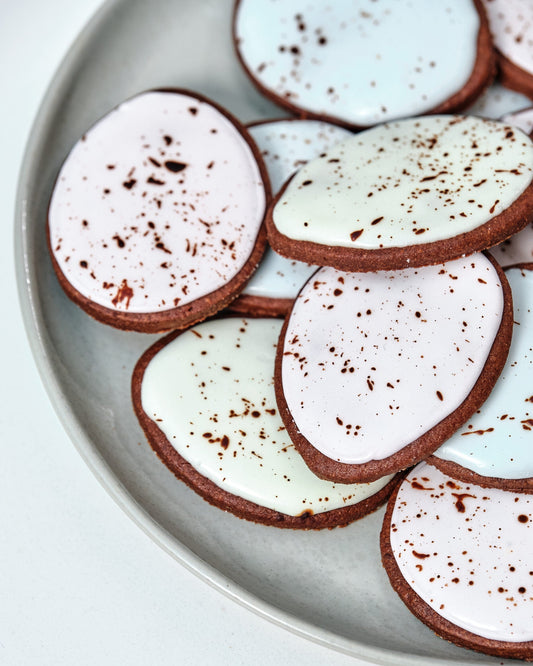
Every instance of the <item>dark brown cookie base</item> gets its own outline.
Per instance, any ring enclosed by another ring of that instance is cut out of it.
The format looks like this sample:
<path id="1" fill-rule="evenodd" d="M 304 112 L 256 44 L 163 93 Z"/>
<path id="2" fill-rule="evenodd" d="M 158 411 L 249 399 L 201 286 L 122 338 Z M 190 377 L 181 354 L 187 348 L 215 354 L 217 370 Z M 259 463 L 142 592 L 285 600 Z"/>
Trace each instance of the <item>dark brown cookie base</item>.
<path id="1" fill-rule="evenodd" d="M 245 315 L 255 316 L 276 317 L 285 317 L 289 312 L 295 299 L 285 298 L 272 298 L 242 294 L 228 306 L 229 311 Z"/>
<path id="2" fill-rule="evenodd" d="M 533 494 L 533 477 L 518 479 L 508 479 L 483 476 L 452 461 L 446 460 L 434 455 L 430 455 L 426 460 L 427 463 L 432 465 L 437 468 L 445 474 L 463 483 L 472 484 L 487 488 L 496 488 L 529 494 Z"/>
<path id="3" fill-rule="evenodd" d="M 266 231 L 264 221 L 259 228 L 256 240 L 251 253 L 243 267 L 225 284 L 220 288 L 187 304 L 166 310 L 146 313 L 137 313 L 105 307 L 84 296 L 70 283 L 61 270 L 56 260 L 51 246 L 49 222 L 47 215 L 47 244 L 54 271 L 62 288 L 68 297 L 94 319 L 118 329 L 149 333 L 160 333 L 184 328 L 201 321 L 221 310 L 237 297 L 258 266 L 267 246 Z M 271 188 L 267 170 L 259 150 L 245 126 L 228 111 L 210 99 L 186 89 L 170 88 L 158 88 L 153 92 L 165 92 L 188 95 L 208 104 L 216 109 L 229 120 L 240 133 L 251 149 L 259 169 L 265 192 L 267 207 L 271 197 Z"/>
<path id="4" fill-rule="evenodd" d="M 505 642 L 485 638 L 472 633 L 448 621 L 437 613 L 413 590 L 400 571 L 393 553 L 390 539 L 392 515 L 399 487 L 398 485 L 389 499 L 380 538 L 382 563 L 393 588 L 410 611 L 420 620 L 429 627 L 439 636 L 459 646 L 494 656 L 515 658 L 533 662 L 533 641 L 523 642 Z"/>
<path id="5" fill-rule="evenodd" d="M 150 361 L 164 346 L 177 337 L 180 333 L 174 332 L 158 341 L 147 350 L 136 364 L 132 378 L 132 400 L 135 413 L 152 449 L 171 472 L 209 503 L 225 511 L 229 511 L 238 517 L 254 522 L 281 528 L 299 529 L 303 530 L 342 527 L 374 511 L 386 501 L 392 491 L 401 480 L 401 475 L 397 475 L 383 488 L 375 494 L 356 504 L 321 513 L 312 513 L 306 510 L 300 516 L 291 516 L 254 503 L 224 490 L 200 473 L 174 449 L 156 423 L 143 411 L 141 399 L 141 389 L 143 374 Z"/>
<path id="6" fill-rule="evenodd" d="M 515 64 L 504 55 L 497 51 L 497 63 L 499 70 L 499 77 L 502 84 L 506 87 L 521 93 L 533 99 L 533 74 L 526 71 Z"/>
<path id="7" fill-rule="evenodd" d="M 503 271 L 496 261 L 488 253 L 487 256 L 496 269 L 503 288 L 504 303 L 500 327 L 480 375 L 470 393 L 458 408 L 424 434 L 389 457 L 360 464 L 349 464 L 340 462 L 328 457 L 316 449 L 302 434 L 293 418 L 284 395 L 281 377 L 284 342 L 290 315 L 286 319 L 280 335 L 276 356 L 275 375 L 275 387 L 278 409 L 291 439 L 309 467 L 319 478 L 341 483 L 352 483 L 372 481 L 385 475 L 403 470 L 425 459 L 469 419 L 488 397 L 505 364 L 511 341 L 513 325 L 513 309 L 511 289 Z"/>
<path id="8" fill-rule="evenodd" d="M 325 245 L 308 241 L 295 240 L 279 232 L 273 220 L 273 210 L 291 181 L 290 178 L 273 200 L 267 212 L 266 223 L 269 244 L 279 254 L 288 258 L 322 266 L 329 266 L 347 272 L 369 272 L 381 270 L 397 270 L 438 264 L 490 248 L 520 231 L 533 221 L 533 181 L 519 197 L 506 209 L 501 213 L 475 229 L 445 240 L 422 244 L 369 250 L 365 249 Z"/>
<path id="9" fill-rule="evenodd" d="M 437 114 L 458 112 L 466 109 L 473 104 L 491 83 L 496 75 L 496 61 L 490 32 L 487 17 L 481 0 L 473 0 L 480 18 L 480 26 L 477 39 L 477 47 L 476 60 L 471 74 L 465 85 L 453 95 L 435 107 L 422 113 L 426 114 Z M 241 56 L 238 46 L 239 41 L 236 34 L 236 17 L 239 5 L 241 0 L 236 0 L 234 8 L 232 24 L 233 40 L 237 57 L 244 70 L 257 90 L 276 104 L 303 119 L 314 119 L 337 124 L 354 131 L 364 129 L 369 126 L 361 126 L 331 115 L 312 112 L 291 102 L 289 98 L 279 95 L 262 84 L 248 67 Z"/>

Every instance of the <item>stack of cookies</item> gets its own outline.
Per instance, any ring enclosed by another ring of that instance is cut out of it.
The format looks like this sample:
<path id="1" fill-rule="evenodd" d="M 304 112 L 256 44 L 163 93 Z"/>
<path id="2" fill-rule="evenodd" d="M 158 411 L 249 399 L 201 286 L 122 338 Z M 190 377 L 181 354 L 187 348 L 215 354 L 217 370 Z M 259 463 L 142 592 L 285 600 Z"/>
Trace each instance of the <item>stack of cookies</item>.
<path id="1" fill-rule="evenodd" d="M 296 116 L 245 126 L 229 112 L 199 93 L 181 89 L 151 89 L 122 103 L 87 131 L 72 149 L 58 175 L 48 210 L 48 238 L 52 264 L 65 293 L 93 318 L 126 331 L 168 333 L 145 352 L 135 367 L 132 382 L 133 407 L 151 446 L 166 466 L 212 505 L 254 522 L 286 528 L 314 529 L 347 525 L 388 501 L 381 538 L 383 563 L 395 590 L 415 614 L 447 640 L 492 654 L 533 659 L 533 564 L 527 562 L 531 548 L 533 468 L 528 449 L 533 437 L 533 387 L 526 387 L 532 364 L 533 222 L 533 146 L 528 95 L 533 95 L 533 42 L 526 11 L 509 2 L 462 0 L 447 3 L 409 2 L 314 3 L 241 0 L 235 4 L 233 27 L 237 56 L 259 90 Z M 502 82 L 492 84 L 498 65 Z"/>

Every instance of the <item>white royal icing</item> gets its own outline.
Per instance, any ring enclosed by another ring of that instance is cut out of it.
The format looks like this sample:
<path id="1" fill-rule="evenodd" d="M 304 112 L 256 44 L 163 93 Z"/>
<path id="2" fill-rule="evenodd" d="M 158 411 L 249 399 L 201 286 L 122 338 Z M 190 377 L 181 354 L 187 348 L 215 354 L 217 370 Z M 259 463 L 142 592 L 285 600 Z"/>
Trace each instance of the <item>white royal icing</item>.
<path id="1" fill-rule="evenodd" d="M 394 505 L 390 535 L 392 550 L 397 564 L 408 585 L 437 613 L 454 624 L 484 638 L 512 642 L 533 641 L 533 568 L 531 560 L 533 549 L 533 496 L 457 482 L 430 465 L 422 463 L 413 469 L 401 485 Z"/>
<path id="2" fill-rule="evenodd" d="M 445 240 L 475 229 L 506 209 L 520 196 L 531 182 L 533 171 L 533 142 L 521 132 L 503 123 L 470 116 L 431 116 L 386 124 L 360 133 L 305 166 L 296 174 L 273 210 L 273 221 L 279 232 L 292 239 L 351 248 L 376 249 L 407 246 Z"/>
<path id="3" fill-rule="evenodd" d="M 530 0 L 482 0 L 489 20 L 490 28 L 496 48 L 513 63 L 527 72 L 533 73 L 533 6 Z"/>
<path id="4" fill-rule="evenodd" d="M 459 407 L 470 392 L 481 373 L 501 322 L 503 302 L 502 287 L 494 267 L 484 255 L 476 254 L 442 265 L 390 272 L 346 273 L 330 268 L 320 269 L 304 287 L 294 304 L 284 341 L 281 377 L 284 395 L 297 428 L 311 444 L 329 458 L 353 465 L 389 457 L 425 433 Z"/>
<path id="5" fill-rule="evenodd" d="M 312 120 L 278 120 L 253 126 L 249 130 L 261 153 L 268 171 L 272 187 L 273 195 L 277 193 L 286 180 L 298 169 L 310 160 L 317 157 L 338 143 L 352 136 L 352 132 L 328 123 Z M 277 298 L 294 298 L 302 286 L 317 267 L 298 261 L 288 259 L 277 254 L 268 248 L 262 261 L 242 293 L 254 296 Z"/>
<path id="6" fill-rule="evenodd" d="M 476 101 L 466 112 L 469 115 L 474 115 L 491 119 L 499 119 L 508 114 L 524 109 L 531 106 L 531 99 L 523 94 L 507 88 L 498 83 L 493 83 Z M 511 122 L 505 118 L 502 119 L 506 122 Z"/>
<path id="7" fill-rule="evenodd" d="M 235 25 L 238 49 L 253 77 L 275 95 L 316 114 L 325 114 L 359 126 L 368 126 L 391 119 L 421 114 L 437 106 L 462 89 L 472 73 L 476 58 L 479 17 L 472 0 L 451 0 L 445 3 L 417 0 L 401 3 L 390 0 L 353 2 L 349 0 L 339 0 L 329 3 L 298 0 L 279 2 L 272 0 L 241 0 L 238 6 Z"/>
<path id="8" fill-rule="evenodd" d="M 282 323 L 274 319 L 252 319 L 228 318 L 202 323 L 187 331 L 165 346 L 148 364 L 142 382 L 142 407 L 146 414 L 155 421 L 173 447 L 202 474 L 226 491 L 255 503 L 293 516 L 308 511 L 318 513 L 355 504 L 378 492 L 392 477 L 386 477 L 370 484 L 335 484 L 319 479 L 307 467 L 288 438 L 278 412 L 274 392 L 273 371 L 276 345 Z"/>
<path id="9" fill-rule="evenodd" d="M 66 279 L 84 296 L 105 307 L 139 313 L 167 310 L 193 301 L 222 287 L 241 270 L 252 252 L 265 211 L 265 192 L 260 172 L 252 150 L 240 132 L 228 118 L 212 106 L 191 96 L 172 92 L 148 92 L 126 101 L 93 126 L 73 148 L 60 171 L 50 204 L 49 220 L 52 251 Z"/>
<path id="10" fill-rule="evenodd" d="M 531 382 L 533 375 L 533 271 L 516 269 L 507 270 L 507 276 L 513 293 L 514 321 L 513 337 L 506 364 L 499 379 L 490 395 L 477 413 L 434 453 L 440 459 L 452 461 L 483 476 L 509 479 L 533 477 L 533 386 Z"/>

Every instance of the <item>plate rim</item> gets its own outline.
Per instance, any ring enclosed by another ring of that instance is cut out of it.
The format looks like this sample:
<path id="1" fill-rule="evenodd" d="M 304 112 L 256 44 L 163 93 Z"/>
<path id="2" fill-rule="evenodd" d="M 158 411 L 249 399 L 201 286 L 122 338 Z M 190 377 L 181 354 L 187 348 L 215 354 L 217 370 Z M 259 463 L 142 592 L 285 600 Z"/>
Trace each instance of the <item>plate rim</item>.
<path id="1" fill-rule="evenodd" d="M 445 666 L 452 663 L 446 659 L 376 647 L 348 638 L 300 617 L 264 600 L 221 572 L 186 546 L 161 526 L 134 498 L 105 461 L 70 406 L 46 347 L 46 332 L 30 259 L 31 251 L 28 241 L 29 227 L 27 209 L 28 194 L 31 190 L 34 155 L 38 154 L 50 121 L 51 112 L 67 85 L 71 69 L 114 13 L 129 0 L 105 0 L 72 40 L 51 79 L 39 105 L 27 138 L 18 176 L 13 227 L 15 270 L 19 306 L 27 339 L 43 386 L 50 402 L 66 433 L 84 462 L 105 491 L 126 515 L 151 539 L 169 555 L 197 577 L 235 602 L 269 621 L 301 637 L 344 654 L 385 666 Z M 467 666 L 477 662 L 453 660 L 455 666 Z"/>

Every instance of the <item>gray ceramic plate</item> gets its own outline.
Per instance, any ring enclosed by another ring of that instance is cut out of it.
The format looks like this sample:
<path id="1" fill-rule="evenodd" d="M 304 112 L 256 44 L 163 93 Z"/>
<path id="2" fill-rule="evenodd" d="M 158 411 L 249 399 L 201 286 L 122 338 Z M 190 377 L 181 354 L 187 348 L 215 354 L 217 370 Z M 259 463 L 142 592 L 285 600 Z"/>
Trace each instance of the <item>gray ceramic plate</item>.
<path id="1" fill-rule="evenodd" d="M 81 34 L 55 77 L 40 110 L 30 139 L 20 181 L 16 227 L 16 245 L 19 289 L 24 316 L 33 351 L 49 395 L 72 440 L 101 483 L 141 528 L 188 568 L 238 602 L 293 631 L 334 648 L 380 664 L 467 664 L 493 661 L 441 641 L 407 611 L 391 589 L 381 567 L 378 540 L 382 511 L 344 529 L 311 533 L 285 531 L 250 524 L 209 506 L 170 474 L 150 451 L 130 406 L 130 376 L 135 362 L 155 337 L 120 332 L 94 322 L 66 298 L 55 279 L 47 253 L 45 238 L 46 209 L 54 178 L 70 147 L 88 126 L 123 99 L 148 87 L 177 86 L 199 91 L 227 107 L 245 122 L 284 115 L 255 91 L 238 65 L 231 43 L 231 0 L 119 0 L 106 4 Z"/>

